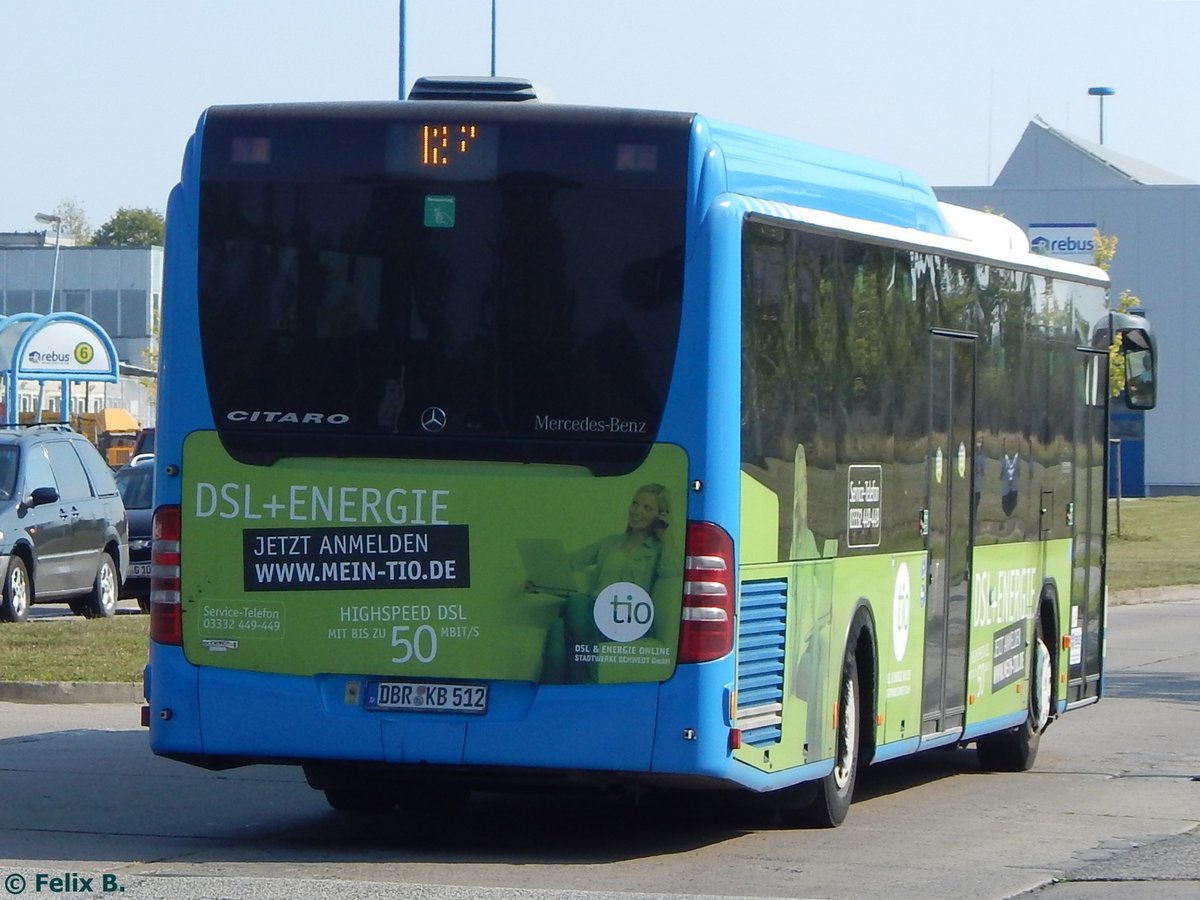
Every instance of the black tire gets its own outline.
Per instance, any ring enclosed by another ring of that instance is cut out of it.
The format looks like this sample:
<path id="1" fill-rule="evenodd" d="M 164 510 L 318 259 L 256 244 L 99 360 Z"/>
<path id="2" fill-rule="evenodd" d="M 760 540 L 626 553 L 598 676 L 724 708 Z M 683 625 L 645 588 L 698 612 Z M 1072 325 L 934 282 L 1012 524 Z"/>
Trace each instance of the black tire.
<path id="1" fill-rule="evenodd" d="M 357 813 L 388 813 L 397 805 L 394 796 L 385 791 L 372 791 L 344 788 L 329 788 L 324 790 L 325 797 L 330 806 L 338 812 Z"/>
<path id="2" fill-rule="evenodd" d="M 137 601 L 139 608 L 142 613 L 149 613 L 151 610 L 151 603 L 149 598 L 137 597 Z"/>
<path id="3" fill-rule="evenodd" d="M 1035 619 L 1034 639 L 1030 647 L 1033 653 L 1028 688 L 1028 711 L 1026 721 L 1019 727 L 980 739 L 976 742 L 976 752 L 981 767 L 992 771 L 1017 772 L 1030 770 L 1035 763 L 1041 736 L 1049 720 L 1050 696 L 1053 689 L 1053 662 L 1044 638 L 1041 616 Z"/>
<path id="4" fill-rule="evenodd" d="M 340 812 L 367 814 L 383 814 L 398 809 L 402 812 L 422 815 L 428 818 L 441 818 L 455 815 L 462 810 L 471 797 L 470 788 L 457 785 L 441 785 L 434 787 L 408 785 L 368 791 L 360 788 L 335 787 L 322 789 L 327 801 L 332 808 Z"/>
<path id="5" fill-rule="evenodd" d="M 23 560 L 16 555 L 9 558 L 8 569 L 4 580 L 0 605 L 0 621 L 11 622 L 21 622 L 26 621 L 33 597 L 32 584 Z"/>
<path id="6" fill-rule="evenodd" d="M 91 592 L 85 597 L 81 607 L 82 615 L 88 618 L 106 618 L 114 615 L 119 597 L 119 584 L 116 564 L 109 552 L 103 552 Z M 73 602 L 70 607 L 79 615 L 80 611 Z"/>
<path id="7" fill-rule="evenodd" d="M 408 785 L 398 789 L 396 797 L 397 807 L 401 813 L 406 813 L 434 818 L 448 818 L 460 813 L 469 801 L 472 793 L 469 787 L 451 783 L 444 783 L 433 785 Z"/>
<path id="8" fill-rule="evenodd" d="M 839 687 L 838 720 L 833 771 L 818 783 L 815 798 L 806 813 L 807 820 L 815 826 L 830 828 L 839 826 L 846 819 L 852 800 L 861 753 L 863 716 L 860 709 L 861 695 L 855 649 L 851 646 L 846 649 Z"/>

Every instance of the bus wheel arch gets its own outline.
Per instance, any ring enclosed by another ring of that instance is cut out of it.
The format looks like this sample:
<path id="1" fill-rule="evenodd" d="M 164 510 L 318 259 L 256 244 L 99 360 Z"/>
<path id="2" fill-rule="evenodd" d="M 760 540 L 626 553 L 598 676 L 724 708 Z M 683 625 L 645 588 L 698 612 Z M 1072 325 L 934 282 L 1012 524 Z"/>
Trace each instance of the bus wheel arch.
<path id="1" fill-rule="evenodd" d="M 878 646 L 874 618 L 867 602 L 864 598 L 853 616 L 848 642 L 854 641 L 859 674 L 861 701 L 859 714 L 863 724 L 860 728 L 861 746 L 861 765 L 870 765 L 873 759 L 876 745 L 875 720 L 878 703 Z"/>

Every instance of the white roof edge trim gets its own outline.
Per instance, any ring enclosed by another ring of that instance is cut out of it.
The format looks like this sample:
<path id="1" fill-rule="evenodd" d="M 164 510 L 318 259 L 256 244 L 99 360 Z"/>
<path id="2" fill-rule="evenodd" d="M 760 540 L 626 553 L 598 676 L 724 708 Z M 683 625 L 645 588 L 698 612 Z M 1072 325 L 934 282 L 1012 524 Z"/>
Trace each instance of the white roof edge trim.
<path id="1" fill-rule="evenodd" d="M 1027 235 L 1017 224 L 1000 215 L 941 201 L 937 201 L 939 208 L 953 236 L 1022 253 L 1029 253 L 1031 249 Z"/>
<path id="2" fill-rule="evenodd" d="M 900 244 L 909 249 L 943 252 L 978 263 L 983 262 L 1021 269 L 1037 273 L 1107 286 L 1110 282 L 1106 272 L 1097 267 L 1024 251 L 1017 251 L 961 237 L 938 235 L 916 229 L 891 225 L 798 206 L 739 195 L 724 194 L 722 200 L 742 207 L 745 211 L 804 224 L 848 236 L 857 236 L 891 244 Z"/>

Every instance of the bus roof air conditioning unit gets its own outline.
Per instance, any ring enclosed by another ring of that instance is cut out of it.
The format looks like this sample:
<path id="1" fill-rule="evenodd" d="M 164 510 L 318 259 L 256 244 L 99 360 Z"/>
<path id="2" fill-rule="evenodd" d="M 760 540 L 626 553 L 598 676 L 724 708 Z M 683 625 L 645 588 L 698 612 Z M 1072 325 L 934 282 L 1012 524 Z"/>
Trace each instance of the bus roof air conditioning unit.
<path id="1" fill-rule="evenodd" d="M 408 100 L 461 100 L 465 101 L 510 102 L 535 101 L 539 99 L 538 89 L 534 83 L 526 79 L 497 77 L 459 77 L 435 76 L 418 78 L 409 93 Z"/>

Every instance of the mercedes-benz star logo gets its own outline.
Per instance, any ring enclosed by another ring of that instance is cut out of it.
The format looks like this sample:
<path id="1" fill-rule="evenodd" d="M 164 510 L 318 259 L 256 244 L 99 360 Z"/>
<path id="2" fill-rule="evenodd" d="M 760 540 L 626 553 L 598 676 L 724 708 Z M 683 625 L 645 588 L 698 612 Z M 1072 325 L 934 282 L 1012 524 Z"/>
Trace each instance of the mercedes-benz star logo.
<path id="1" fill-rule="evenodd" d="M 432 406 L 425 409 L 421 417 L 421 424 L 424 430 L 433 433 L 439 432 L 444 428 L 447 423 L 447 416 L 445 412 L 442 408 L 436 406 Z"/>

